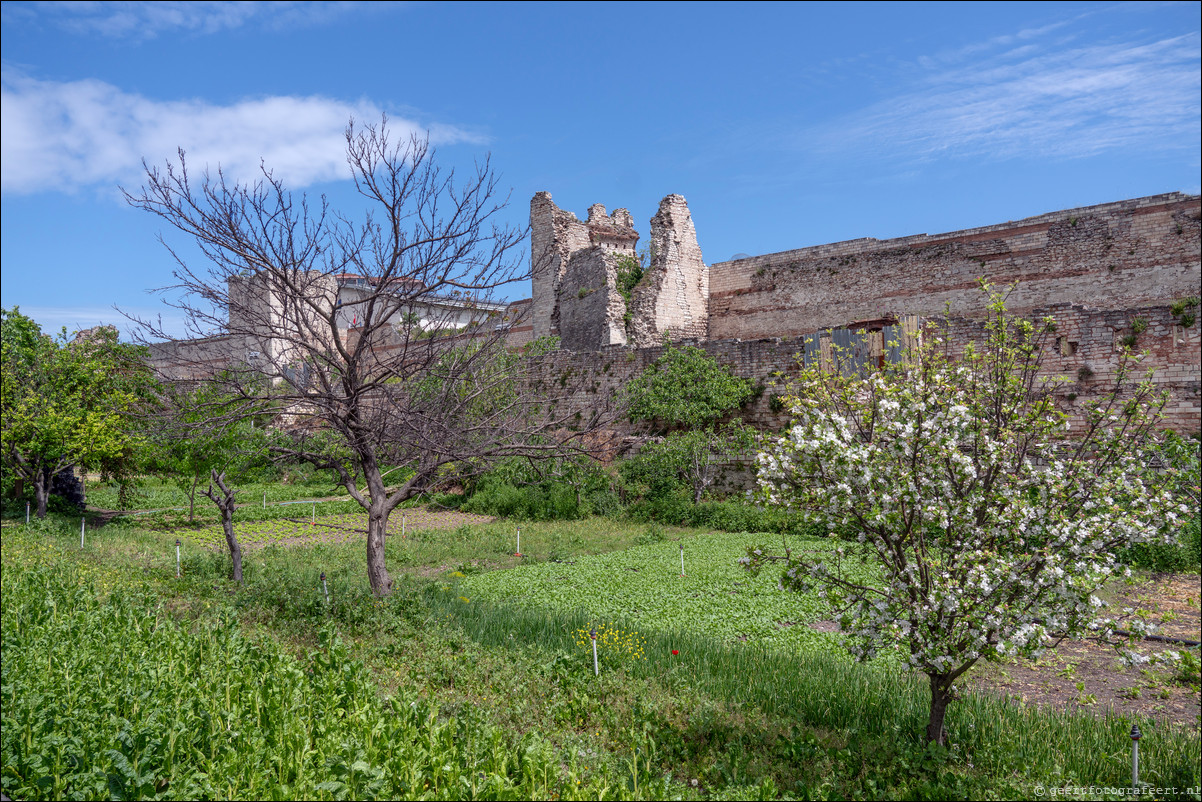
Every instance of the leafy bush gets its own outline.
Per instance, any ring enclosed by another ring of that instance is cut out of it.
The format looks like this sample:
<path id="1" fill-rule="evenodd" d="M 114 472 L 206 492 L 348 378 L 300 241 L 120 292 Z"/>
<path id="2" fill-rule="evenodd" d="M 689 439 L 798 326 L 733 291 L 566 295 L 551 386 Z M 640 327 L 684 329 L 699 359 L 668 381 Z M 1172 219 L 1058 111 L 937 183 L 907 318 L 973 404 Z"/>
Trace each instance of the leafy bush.
<path id="1" fill-rule="evenodd" d="M 541 464 L 520 460 L 512 460 L 503 464 L 468 485 L 467 499 L 459 506 L 463 511 L 526 520 L 544 521 L 555 520 L 577 520 L 593 514 L 611 514 L 621 507 L 614 493 L 611 479 L 596 462 L 586 459 L 574 460 L 558 460 Z"/>
<path id="2" fill-rule="evenodd" d="M 1199 572 L 1202 567 L 1202 533 L 1199 520 L 1196 518 L 1187 522 L 1178 532 L 1178 542 L 1174 544 L 1158 543 L 1139 543 L 1119 553 L 1119 560 L 1129 566 L 1157 572 Z"/>
<path id="3" fill-rule="evenodd" d="M 628 520 L 643 523 L 657 522 L 662 524 L 705 528 L 728 532 L 764 532 L 819 537 L 828 534 L 828 526 L 806 522 L 782 509 L 761 507 L 742 501 L 715 501 L 693 504 L 687 489 L 635 501 L 626 509 L 625 516 Z M 842 534 L 841 528 L 835 531 Z"/>
<path id="4" fill-rule="evenodd" d="M 725 414 L 748 402 L 755 393 L 754 383 L 750 380 L 737 377 L 701 348 L 687 346 L 678 349 L 668 344 L 661 356 L 628 385 L 631 420 L 657 421 L 663 424 L 697 428 L 709 427 Z"/>

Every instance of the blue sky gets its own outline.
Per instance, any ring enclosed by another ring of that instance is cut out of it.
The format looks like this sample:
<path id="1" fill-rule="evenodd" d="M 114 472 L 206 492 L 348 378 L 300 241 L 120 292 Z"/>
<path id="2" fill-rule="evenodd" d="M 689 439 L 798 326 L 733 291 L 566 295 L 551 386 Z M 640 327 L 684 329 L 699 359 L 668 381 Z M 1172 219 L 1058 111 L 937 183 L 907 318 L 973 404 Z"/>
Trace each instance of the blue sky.
<path id="1" fill-rule="evenodd" d="M 262 159 L 296 189 L 328 196 L 335 207 L 358 208 L 346 178 L 342 135 L 349 117 L 370 121 L 387 112 L 395 132 L 428 131 L 447 166 L 466 166 L 487 154 L 510 189 L 512 222 L 526 224 L 530 196 L 541 189 L 582 218 L 590 203 L 629 207 L 642 234 L 663 195 L 676 192 L 688 199 L 706 262 L 866 236 L 882 238 L 984 225 L 1060 209 L 1171 191 L 1200 192 L 1200 3 L 667 4 L 4 2 L 2 8 L 2 299 L 52 329 L 124 322 L 112 306 L 143 314 L 160 311 L 151 289 L 170 284 L 173 263 L 157 236 L 180 248 L 187 240 L 122 201 L 117 187 L 138 188 L 143 160 L 160 164 L 183 146 L 193 167 L 205 163 L 250 178 Z"/>

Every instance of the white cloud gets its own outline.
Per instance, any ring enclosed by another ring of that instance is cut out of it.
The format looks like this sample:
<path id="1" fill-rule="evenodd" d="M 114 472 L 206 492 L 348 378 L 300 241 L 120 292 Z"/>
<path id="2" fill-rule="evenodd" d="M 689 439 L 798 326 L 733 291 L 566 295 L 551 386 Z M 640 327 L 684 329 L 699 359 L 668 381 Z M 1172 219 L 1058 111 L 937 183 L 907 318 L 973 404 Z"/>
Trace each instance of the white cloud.
<path id="1" fill-rule="evenodd" d="M 4 16 L 7 23 L 30 23 L 44 21 L 78 34 L 115 38 L 150 39 L 164 33 L 179 31 L 196 34 L 209 34 L 253 24 L 272 29 L 319 24 L 357 10 L 379 7 L 379 3 L 344 2 L 228 2 L 209 0 L 156 0 L 152 2 L 56 2 L 4 3 Z"/>
<path id="2" fill-rule="evenodd" d="M 888 100 L 812 131 L 810 144 L 827 151 L 844 151 L 850 147 L 867 154 L 919 159 L 946 155 L 1002 159 L 1022 155 L 1069 158 L 1126 148 L 1172 149 L 1197 148 L 1200 134 L 1200 41 L 1197 33 L 1147 42 L 1114 42 L 1066 47 L 1063 41 L 1041 42 L 1041 37 L 1058 26 L 993 39 L 921 62 L 927 72 L 920 84 Z"/>
<path id="3" fill-rule="evenodd" d="M 0 187 L 4 192 L 20 194 L 51 190 L 73 191 L 79 188 L 139 184 L 142 174 L 141 163 L 161 164 L 184 148 L 192 172 L 219 166 L 236 180 L 254 180 L 261 161 L 291 188 L 350 177 L 345 160 L 344 130 L 350 117 L 362 122 L 379 121 L 383 110 L 366 100 L 353 103 L 328 98 L 279 96 L 244 100 L 224 107 L 201 100 L 160 101 L 129 93 L 99 80 L 60 82 L 39 80 L 5 69 L 2 80 L 0 149 L 2 156 Z M 390 118 L 389 126 L 395 138 L 429 131 L 435 144 L 483 141 L 479 136 L 445 124 L 423 125 L 408 119 Z"/>

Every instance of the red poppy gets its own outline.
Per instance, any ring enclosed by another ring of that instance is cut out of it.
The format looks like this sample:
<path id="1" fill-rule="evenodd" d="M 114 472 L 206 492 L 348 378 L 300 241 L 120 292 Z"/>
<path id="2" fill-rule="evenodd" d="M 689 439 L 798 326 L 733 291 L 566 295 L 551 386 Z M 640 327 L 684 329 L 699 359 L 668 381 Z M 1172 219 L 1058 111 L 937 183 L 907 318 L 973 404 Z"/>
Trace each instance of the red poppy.
<path id="1" fill-rule="evenodd" d="M 672 649 L 672 653 L 674 656 L 679 654 L 679 651 L 674 649 L 673 651 Z"/>

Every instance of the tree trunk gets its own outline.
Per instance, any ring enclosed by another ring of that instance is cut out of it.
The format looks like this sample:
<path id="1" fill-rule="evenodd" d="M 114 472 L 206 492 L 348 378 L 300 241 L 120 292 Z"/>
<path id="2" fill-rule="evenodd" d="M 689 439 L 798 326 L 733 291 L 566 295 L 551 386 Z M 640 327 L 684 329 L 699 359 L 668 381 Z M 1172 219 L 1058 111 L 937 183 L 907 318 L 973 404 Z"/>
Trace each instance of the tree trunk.
<path id="1" fill-rule="evenodd" d="M 202 491 L 202 495 L 209 497 L 215 504 L 221 513 L 223 529 L 232 560 L 232 567 L 231 578 L 238 583 L 243 582 L 242 558 L 241 549 L 233 529 L 232 516 L 236 507 L 235 495 L 237 491 L 227 486 L 224 481 L 224 474 L 215 469 L 211 471 L 211 482 L 217 485 L 218 491 L 214 491 L 211 484 L 208 491 Z"/>
<path id="2" fill-rule="evenodd" d="M 947 675 L 934 675 L 929 675 L 931 691 L 931 702 L 929 720 L 926 733 L 927 742 L 933 742 L 943 746 L 946 740 L 946 733 L 944 727 L 944 721 L 947 707 L 954 697 L 951 688 L 952 679 Z"/>
<path id="3" fill-rule="evenodd" d="M 191 491 L 189 494 L 190 505 L 189 510 L 189 523 L 194 523 L 194 501 L 196 492 L 200 477 L 200 474 L 195 474 Z"/>
<path id="4" fill-rule="evenodd" d="M 387 596 L 392 592 L 393 582 L 386 568 L 385 561 L 385 538 L 388 514 L 381 510 L 373 509 L 369 511 L 367 546 L 367 558 L 369 578 L 373 593 L 378 596 Z"/>
<path id="5" fill-rule="evenodd" d="M 40 519 L 45 519 L 47 512 L 47 508 L 50 479 L 45 468 L 37 471 L 34 483 L 36 506 L 36 516 Z"/>
<path id="6" fill-rule="evenodd" d="M 222 522 L 227 544 L 230 551 L 232 562 L 232 580 L 240 584 L 243 580 L 242 556 L 239 544 L 235 535 L 232 523 L 233 505 L 232 500 L 228 506 L 222 506 Z"/>

